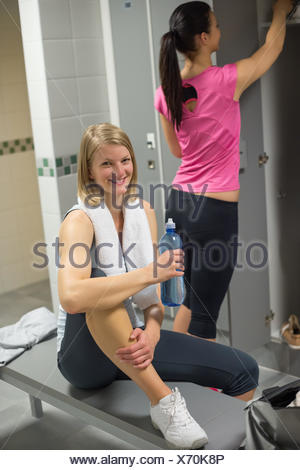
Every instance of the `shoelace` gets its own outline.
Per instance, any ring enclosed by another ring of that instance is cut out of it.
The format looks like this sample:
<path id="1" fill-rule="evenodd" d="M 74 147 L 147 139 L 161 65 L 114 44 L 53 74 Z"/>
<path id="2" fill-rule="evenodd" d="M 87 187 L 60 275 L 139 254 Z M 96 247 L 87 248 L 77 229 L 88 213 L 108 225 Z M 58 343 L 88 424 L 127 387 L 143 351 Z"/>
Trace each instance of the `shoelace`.
<path id="1" fill-rule="evenodd" d="M 174 399 L 172 405 L 169 422 L 167 426 L 167 430 L 173 421 L 174 423 L 175 424 L 181 426 L 186 426 L 194 421 L 193 420 L 186 407 L 185 399 L 182 397 L 178 389 L 176 387 L 173 393 L 172 399 Z"/>

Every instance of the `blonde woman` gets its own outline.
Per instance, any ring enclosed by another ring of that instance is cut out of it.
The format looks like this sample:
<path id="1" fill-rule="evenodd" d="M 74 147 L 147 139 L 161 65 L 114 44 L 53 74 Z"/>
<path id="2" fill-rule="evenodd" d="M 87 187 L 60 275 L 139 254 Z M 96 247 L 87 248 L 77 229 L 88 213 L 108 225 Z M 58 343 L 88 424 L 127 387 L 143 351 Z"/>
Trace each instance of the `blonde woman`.
<path id="1" fill-rule="evenodd" d="M 91 125 L 83 135 L 78 164 L 78 203 L 68 211 L 62 223 L 59 236 L 61 245 L 58 284 L 61 305 L 60 309 L 58 333 L 58 367 L 69 382 L 79 388 L 101 388 L 117 380 L 132 379 L 144 392 L 150 400 L 150 413 L 153 425 L 160 429 L 170 446 L 177 448 L 201 448 L 207 441 L 206 433 L 191 416 L 179 391 L 170 389 L 164 381 L 184 381 L 221 389 L 227 394 L 246 401 L 252 398 L 258 379 L 258 368 L 256 362 L 243 352 L 183 334 L 160 329 L 163 316 L 163 308 L 158 295 L 158 284 L 170 278 L 183 275 L 184 264 L 181 250 L 167 251 L 155 261 L 156 253 L 153 249 L 157 241 L 155 213 L 148 203 L 134 194 L 137 181 L 137 171 L 134 151 L 127 135 L 120 129 L 110 124 Z M 138 318 L 133 308 L 132 297 L 144 311 L 144 322 Z"/>

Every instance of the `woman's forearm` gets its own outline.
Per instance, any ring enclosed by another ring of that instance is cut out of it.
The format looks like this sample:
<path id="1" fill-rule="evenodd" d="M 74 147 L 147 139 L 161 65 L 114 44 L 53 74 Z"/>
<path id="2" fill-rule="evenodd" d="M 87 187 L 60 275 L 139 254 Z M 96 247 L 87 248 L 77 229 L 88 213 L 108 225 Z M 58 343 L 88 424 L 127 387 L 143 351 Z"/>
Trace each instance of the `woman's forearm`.
<path id="1" fill-rule="evenodd" d="M 83 279 L 70 282 L 69 285 L 64 284 L 64 288 L 65 292 L 60 293 L 61 305 L 68 313 L 77 313 L 90 311 L 101 306 L 101 309 L 106 310 L 111 309 L 121 304 L 124 300 L 153 283 L 153 277 L 150 272 L 149 266 L 115 276 L 103 277 L 99 277 Z"/>
<path id="2" fill-rule="evenodd" d="M 271 47 L 275 47 L 282 50 L 284 44 L 286 33 L 286 11 L 277 6 L 274 10 L 272 22 L 267 34 L 265 43 Z"/>
<path id="3" fill-rule="evenodd" d="M 158 304 L 154 304 L 149 307 L 144 311 L 145 325 L 145 330 L 151 338 L 155 347 L 160 338 L 160 330 L 163 319 L 164 309 L 163 305 L 160 303 Z"/>

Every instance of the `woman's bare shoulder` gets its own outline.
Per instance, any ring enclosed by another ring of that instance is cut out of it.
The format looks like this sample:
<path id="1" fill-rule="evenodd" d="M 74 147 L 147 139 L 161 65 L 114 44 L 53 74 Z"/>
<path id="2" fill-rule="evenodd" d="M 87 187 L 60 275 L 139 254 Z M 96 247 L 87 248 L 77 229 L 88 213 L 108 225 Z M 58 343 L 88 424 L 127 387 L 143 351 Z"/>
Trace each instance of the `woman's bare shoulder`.
<path id="1" fill-rule="evenodd" d="M 65 218 L 62 223 L 60 229 L 60 240 L 64 239 L 65 242 L 70 241 L 78 240 L 78 242 L 83 241 L 92 243 L 94 233 L 93 224 L 88 216 L 83 210 L 79 209 L 75 209 L 70 212 Z"/>

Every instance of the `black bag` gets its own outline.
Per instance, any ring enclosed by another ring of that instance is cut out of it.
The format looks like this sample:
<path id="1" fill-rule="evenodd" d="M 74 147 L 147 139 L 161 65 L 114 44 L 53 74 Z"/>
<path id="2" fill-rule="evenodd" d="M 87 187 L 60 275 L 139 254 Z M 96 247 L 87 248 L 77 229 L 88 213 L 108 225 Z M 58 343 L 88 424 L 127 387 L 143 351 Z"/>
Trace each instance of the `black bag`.
<path id="1" fill-rule="evenodd" d="M 246 435 L 245 450 L 293 450 L 300 449 L 300 407 L 287 407 L 295 398 L 298 391 L 300 391 L 300 379 L 281 387 L 277 386 L 264 390 L 262 397 L 248 405 L 246 409 Z"/>

